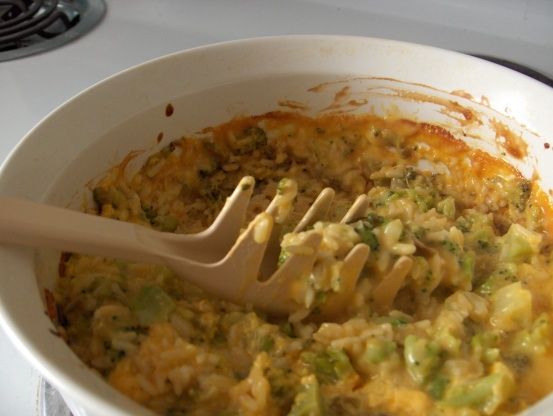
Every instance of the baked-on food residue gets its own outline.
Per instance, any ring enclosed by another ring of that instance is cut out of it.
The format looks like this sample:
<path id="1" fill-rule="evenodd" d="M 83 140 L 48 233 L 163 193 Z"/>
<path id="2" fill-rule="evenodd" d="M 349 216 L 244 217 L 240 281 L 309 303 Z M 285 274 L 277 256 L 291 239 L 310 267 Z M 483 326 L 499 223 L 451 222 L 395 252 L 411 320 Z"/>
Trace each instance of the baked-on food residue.
<path id="1" fill-rule="evenodd" d="M 514 133 L 511 129 L 503 123 L 496 120 L 492 120 L 491 124 L 495 131 L 496 141 L 499 146 L 504 149 L 508 154 L 517 159 L 524 159 L 527 155 L 527 143 L 518 135 Z"/>
<path id="2" fill-rule="evenodd" d="M 297 276 L 306 289 L 297 296 L 303 310 L 286 318 L 269 317 L 246 306 L 220 301 L 187 284 L 164 267 L 75 254 L 62 258 L 63 268 L 54 294 L 48 298 L 60 334 L 81 359 L 125 395 L 163 415 L 479 415 L 509 415 L 521 411 L 553 391 L 553 357 L 551 353 L 552 274 L 551 209 L 543 192 L 509 165 L 465 145 L 442 128 L 403 120 L 387 120 L 361 115 L 331 115 L 313 119 L 290 113 L 272 113 L 261 116 L 242 118 L 205 130 L 205 137 L 178 139 L 150 157 L 136 176 L 125 178 L 124 163 L 110 171 L 94 189 L 95 206 L 90 212 L 168 232 L 196 232 L 209 225 L 241 177 L 252 174 L 257 182 L 248 217 L 262 211 L 273 196 L 295 181 L 298 191 L 290 223 L 285 227 L 280 261 L 284 263 L 289 252 L 301 249 L 301 235 L 288 232 L 322 189 L 331 185 L 338 193 L 329 217 L 312 228 L 324 236 L 315 270 L 308 276 Z M 344 254 L 357 242 L 365 242 L 372 250 L 349 306 L 329 318 L 322 315 L 327 302 L 341 290 L 340 269 Z M 357 195 L 366 192 L 372 204 L 363 217 L 349 225 L 337 223 Z"/>
<path id="3" fill-rule="evenodd" d="M 431 103 L 438 105 L 440 108 L 439 112 L 455 120 L 462 126 L 473 125 L 481 125 L 482 122 L 476 113 L 467 106 L 463 105 L 456 100 L 448 98 L 405 89 L 392 86 L 387 86 L 388 93 L 380 92 L 371 88 L 366 89 L 365 93 L 376 95 L 386 95 L 391 94 L 409 101 Z M 359 107 L 367 105 L 371 101 L 367 98 L 351 99 L 351 86 L 345 85 L 336 92 L 331 103 L 321 111 L 340 113 L 357 112 Z M 308 89 L 309 92 L 318 93 L 323 92 L 329 88 L 337 88 L 342 84 L 349 83 L 353 81 L 365 81 L 374 80 L 400 82 L 394 78 L 380 77 L 359 77 L 346 80 L 325 82 L 317 85 Z M 471 95 L 461 90 L 451 91 L 450 94 L 467 99 L 472 99 Z M 443 91 L 424 84 L 416 83 L 406 83 L 414 87 L 423 87 L 426 89 L 443 93 Z"/>
<path id="4" fill-rule="evenodd" d="M 301 102 L 292 100 L 279 100 L 278 103 L 279 106 L 289 108 L 293 110 L 301 110 L 303 111 L 308 110 L 308 106 L 305 104 Z"/>
<path id="5" fill-rule="evenodd" d="M 174 111 L 174 106 L 170 103 L 166 105 L 165 112 L 166 117 L 169 117 L 173 115 Z"/>

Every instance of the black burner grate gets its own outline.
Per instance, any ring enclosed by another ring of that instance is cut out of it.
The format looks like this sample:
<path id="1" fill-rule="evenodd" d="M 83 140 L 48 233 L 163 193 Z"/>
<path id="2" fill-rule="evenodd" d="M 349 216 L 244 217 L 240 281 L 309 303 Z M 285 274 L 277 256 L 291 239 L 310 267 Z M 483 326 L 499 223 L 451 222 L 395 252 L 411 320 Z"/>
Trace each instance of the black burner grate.
<path id="1" fill-rule="evenodd" d="M 21 57 L 48 50 L 66 43 L 91 29 L 103 16 L 105 12 L 105 4 L 103 0 L 0 0 L 0 62 Z"/>
<path id="2" fill-rule="evenodd" d="M 57 0 L 0 0 L 0 7 L 5 6 L 4 13 L 1 17 L 0 30 L 0 50 L 13 49 L 21 46 L 23 41 L 30 36 L 37 35 L 47 39 L 52 38 L 66 31 L 77 24 L 80 18 L 79 13 L 67 7 L 63 7 L 61 3 Z"/>
<path id="3" fill-rule="evenodd" d="M 70 410 L 57 390 L 48 383 L 45 379 L 41 379 L 39 386 L 37 409 L 39 416 L 73 416 Z"/>
<path id="4" fill-rule="evenodd" d="M 525 65 L 520 64 L 512 61 L 487 55 L 477 54 L 473 54 L 471 55 L 500 65 L 516 71 L 535 79 L 553 88 L 553 79 Z"/>

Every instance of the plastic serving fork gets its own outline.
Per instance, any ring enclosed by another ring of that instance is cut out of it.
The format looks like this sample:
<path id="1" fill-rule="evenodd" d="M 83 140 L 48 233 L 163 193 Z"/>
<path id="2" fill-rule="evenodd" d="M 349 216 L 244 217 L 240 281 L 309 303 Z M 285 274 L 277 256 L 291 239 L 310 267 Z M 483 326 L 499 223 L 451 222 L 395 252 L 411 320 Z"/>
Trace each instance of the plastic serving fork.
<path id="1" fill-rule="evenodd" d="M 321 240 L 320 234 L 313 232 L 307 235 L 303 245 L 302 254 L 292 254 L 278 269 L 276 258 L 269 260 L 269 252 L 279 251 L 273 246 L 278 243 L 273 234 L 279 228 L 274 226 L 281 196 L 277 194 L 267 209 L 255 217 L 240 234 L 255 182 L 252 177 L 243 177 L 210 227 L 197 234 L 175 234 L 156 231 L 140 225 L 115 220 L 71 210 L 14 198 L 0 197 L 0 242 L 33 247 L 43 247 L 141 262 L 167 265 L 177 274 L 211 294 L 236 303 L 247 303 L 270 313 L 279 314 L 290 313 L 301 308 L 291 297 L 291 286 L 295 281 L 311 272 Z M 329 311 L 340 309 L 350 297 L 370 250 L 365 244 L 358 244 L 346 256 L 342 270 L 343 291 L 329 302 Z M 325 216 L 334 197 L 334 191 L 329 188 L 323 190 L 293 231 L 299 232 Z M 360 196 L 349 209 L 341 222 L 349 222 L 362 216 L 367 208 L 366 196 Z M 265 257 L 264 274 L 269 278 L 259 281 L 260 271 Z"/>

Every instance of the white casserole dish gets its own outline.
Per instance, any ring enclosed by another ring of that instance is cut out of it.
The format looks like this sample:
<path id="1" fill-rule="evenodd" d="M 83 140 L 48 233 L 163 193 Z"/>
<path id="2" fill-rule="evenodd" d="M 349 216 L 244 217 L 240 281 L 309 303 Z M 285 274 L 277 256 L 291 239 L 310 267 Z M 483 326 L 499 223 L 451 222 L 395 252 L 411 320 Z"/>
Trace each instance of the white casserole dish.
<path id="1" fill-rule="evenodd" d="M 258 114 L 274 110 L 303 112 L 310 115 L 332 111 L 355 111 L 405 117 L 443 125 L 458 137 L 513 162 L 528 176 L 538 173 L 545 191 L 553 189 L 553 150 L 547 142 L 553 139 L 551 112 L 553 105 L 553 89 L 517 73 L 472 57 L 428 47 L 379 39 L 329 36 L 289 36 L 246 40 L 203 47 L 167 56 L 124 71 L 88 89 L 59 107 L 27 134 L 0 169 L 0 194 L 16 196 L 63 206 L 78 206 L 85 192 L 87 182 L 118 162 L 131 150 L 146 149 L 145 156 L 174 139 L 240 115 Z M 151 413 L 120 394 L 82 364 L 62 340 L 50 333 L 54 327 L 44 312 L 42 289 L 53 287 L 57 265 L 56 254 L 2 245 L 0 252 L 3 275 L 0 281 L 0 319 L 3 327 L 21 352 L 63 395 L 75 415 L 147 415 Z M 553 396 L 531 410 L 530 415 L 553 413 Z M 511 156 L 519 138 L 528 144 L 528 156 L 518 159 Z M 168 103 L 174 107 L 173 116 L 165 115 Z M 157 144 L 158 133 L 163 133 L 163 139 Z"/>

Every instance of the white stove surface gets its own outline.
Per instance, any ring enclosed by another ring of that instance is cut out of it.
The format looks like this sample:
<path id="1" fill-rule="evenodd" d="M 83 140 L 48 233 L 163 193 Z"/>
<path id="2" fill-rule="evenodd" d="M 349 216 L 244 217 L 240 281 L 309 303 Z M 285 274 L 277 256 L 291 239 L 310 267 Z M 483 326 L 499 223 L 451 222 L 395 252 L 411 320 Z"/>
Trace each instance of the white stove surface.
<path id="1" fill-rule="evenodd" d="M 57 106 L 83 89 L 116 72 L 149 59 L 180 50 L 214 42 L 266 35 L 291 34 L 338 34 L 382 37 L 427 44 L 460 51 L 489 55 L 526 65 L 553 78 L 553 1 L 542 0 L 396 0 L 385 2 L 373 0 L 290 0 L 268 1 L 240 0 L 108 0 L 106 17 L 92 32 L 60 49 L 18 60 L 0 63 L 0 163 L 4 160 L 28 130 Z M 39 377 L 0 330 L 0 414 L 29 416 L 37 414 L 37 390 Z"/>

